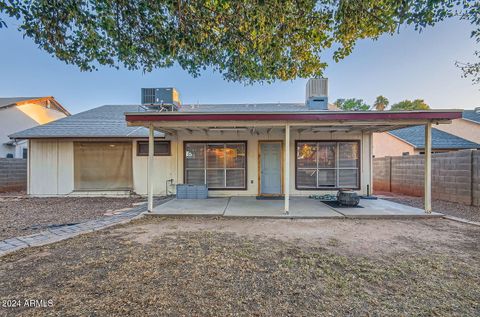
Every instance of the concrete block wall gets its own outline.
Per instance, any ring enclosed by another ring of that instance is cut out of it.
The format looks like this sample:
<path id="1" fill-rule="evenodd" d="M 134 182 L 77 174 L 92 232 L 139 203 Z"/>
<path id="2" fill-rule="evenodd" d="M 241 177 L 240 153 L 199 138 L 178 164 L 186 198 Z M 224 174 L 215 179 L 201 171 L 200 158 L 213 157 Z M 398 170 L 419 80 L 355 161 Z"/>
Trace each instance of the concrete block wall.
<path id="1" fill-rule="evenodd" d="M 462 151 L 432 154 L 432 198 L 461 203 L 469 205 L 480 205 L 480 151 L 463 150 Z M 424 155 L 414 155 L 412 156 L 407 156 L 379 158 L 374 158 L 374 190 L 379 191 L 389 191 L 414 196 L 423 196 L 424 192 Z M 385 172 L 390 170 L 390 176 Z"/>
<path id="2" fill-rule="evenodd" d="M 424 171 L 423 173 L 423 157 L 417 156 L 403 156 L 399 157 L 391 157 L 391 191 L 394 192 L 403 193 L 409 195 L 421 195 L 423 192 Z"/>
<path id="3" fill-rule="evenodd" d="M 25 159 L 4 158 L 0 158 L 0 192 L 4 192 L 22 190 L 26 190 L 27 184 L 27 160 Z"/>
<path id="4" fill-rule="evenodd" d="M 476 206 L 480 206 L 480 151 L 473 151 L 472 160 L 472 204 Z"/>
<path id="5" fill-rule="evenodd" d="M 461 203 L 469 205 L 472 204 L 472 151 L 469 150 L 465 151 L 461 151 L 435 154 L 432 158 L 432 197 L 443 200 Z"/>
<path id="6" fill-rule="evenodd" d="M 373 169 L 375 172 L 373 175 L 373 186 L 374 190 L 381 191 L 391 191 L 391 178 L 390 180 L 391 172 L 391 157 L 383 157 L 374 159 L 373 164 Z"/>

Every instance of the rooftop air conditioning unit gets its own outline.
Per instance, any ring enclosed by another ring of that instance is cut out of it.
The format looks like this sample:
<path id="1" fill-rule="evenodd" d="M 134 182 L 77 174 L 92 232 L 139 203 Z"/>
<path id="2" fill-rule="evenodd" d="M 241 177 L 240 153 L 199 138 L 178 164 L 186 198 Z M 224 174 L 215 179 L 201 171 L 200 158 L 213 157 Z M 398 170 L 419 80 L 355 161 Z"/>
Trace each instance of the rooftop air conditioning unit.
<path id="1" fill-rule="evenodd" d="M 148 107 L 150 109 L 154 109 L 160 111 L 177 111 L 181 104 L 178 91 L 174 88 L 141 88 L 141 100 L 142 106 Z"/>
<path id="2" fill-rule="evenodd" d="M 306 87 L 306 104 L 309 109 L 316 110 L 328 110 L 328 78 L 313 78 L 308 80 Z"/>

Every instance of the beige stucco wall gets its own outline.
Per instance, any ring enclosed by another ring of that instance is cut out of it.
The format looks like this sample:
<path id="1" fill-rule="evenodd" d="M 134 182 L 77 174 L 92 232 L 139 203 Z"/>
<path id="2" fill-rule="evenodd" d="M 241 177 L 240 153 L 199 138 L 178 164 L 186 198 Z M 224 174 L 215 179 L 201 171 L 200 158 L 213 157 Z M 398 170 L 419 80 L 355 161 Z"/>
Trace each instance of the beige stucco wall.
<path id="1" fill-rule="evenodd" d="M 14 106 L 0 109 L 0 157 L 5 157 L 8 153 L 15 154 L 15 146 L 7 146 L 3 143 L 10 142 L 8 135 L 30 128 L 53 121 L 66 116 L 64 113 L 53 109 L 49 109 L 37 104 L 27 104 L 19 106 Z"/>
<path id="2" fill-rule="evenodd" d="M 400 156 L 404 153 L 408 153 L 411 155 L 415 153 L 414 147 L 411 145 L 401 140 L 386 132 L 381 133 L 373 133 L 373 154 L 376 158 L 380 157 L 391 156 Z"/>
<path id="3" fill-rule="evenodd" d="M 153 191 L 155 195 L 165 195 L 167 186 L 166 182 L 172 178 L 176 184 L 177 174 L 177 150 L 176 152 L 177 144 L 176 140 L 171 140 L 171 156 L 155 156 L 154 159 L 153 182 Z M 148 175 L 147 171 L 148 163 L 148 156 L 137 156 L 137 146 L 136 144 L 138 140 L 134 140 L 132 153 L 133 157 L 132 166 L 133 164 L 133 184 L 135 192 L 140 195 L 147 195 L 147 179 Z M 168 189 L 169 193 L 173 193 L 176 187 L 171 185 L 169 181 Z"/>
<path id="4" fill-rule="evenodd" d="M 112 192 L 88 192 L 74 193 L 74 167 L 73 140 L 38 140 L 32 139 L 30 143 L 29 172 L 29 178 L 28 193 L 33 196 L 52 196 L 73 194 L 78 195 L 112 195 Z M 154 158 L 154 193 L 157 195 L 165 195 L 166 179 L 175 178 L 176 170 L 175 166 L 176 158 L 176 151 L 172 150 L 172 156 L 161 157 L 159 156 Z M 147 156 L 136 156 L 136 144 L 137 140 L 129 140 L 125 142 L 132 142 L 132 155 L 133 191 L 141 195 L 146 195 L 147 173 Z M 172 142 L 172 148 L 175 148 L 175 142 Z M 168 190 L 174 190 L 173 186 Z"/>
<path id="5" fill-rule="evenodd" d="M 243 141 L 247 141 L 247 190 L 213 190 L 209 191 L 209 196 L 213 197 L 236 196 L 254 196 L 259 194 L 258 173 L 259 164 L 258 159 L 259 152 L 258 141 L 273 141 L 284 140 L 284 133 L 278 129 L 273 129 L 270 134 L 252 135 L 247 132 L 226 132 L 222 133 L 209 131 L 208 135 L 198 132 L 191 134 L 184 132 L 180 132 L 175 136 L 166 138 L 172 140 L 172 156 L 173 160 L 169 164 L 177 170 L 167 174 L 175 178 L 175 183 L 179 184 L 183 183 L 184 172 L 183 159 L 183 143 L 186 141 L 230 141 L 234 140 Z M 295 189 L 295 140 L 359 140 L 361 148 L 360 170 L 361 174 L 361 188 L 358 192 L 364 194 L 367 192 L 367 187 L 370 183 L 370 162 L 369 134 L 339 133 L 299 133 L 293 130 L 291 134 L 290 151 L 290 194 L 307 196 L 313 194 L 319 193 L 323 194 L 328 193 L 336 193 L 336 190 L 332 191 L 318 190 L 299 190 Z M 155 186 L 164 186 L 164 182 Z M 146 184 L 146 180 L 141 182 Z"/>
<path id="6" fill-rule="evenodd" d="M 207 135 L 203 133 L 191 134 L 179 132 L 178 135 L 167 137 L 171 142 L 171 156 L 154 156 L 154 169 L 153 173 L 154 195 L 164 195 L 166 190 L 166 180 L 173 179 L 174 186 L 169 186 L 169 192 L 173 193 L 175 189 L 174 185 L 183 183 L 183 141 L 229 141 L 236 140 L 247 141 L 247 190 L 221 190 L 209 191 L 210 197 L 235 196 L 253 196 L 258 195 L 258 140 L 284 140 L 284 132 L 279 131 L 259 136 L 244 132 L 226 132 L 222 134 L 218 132 Z M 31 140 L 31 154 L 29 160 L 29 184 L 28 193 L 34 196 L 51 196 L 71 194 L 84 195 L 92 194 L 87 192 L 73 193 L 73 141 L 63 140 Z M 335 193 L 337 191 L 313 190 L 295 190 L 295 140 L 359 140 L 361 148 L 360 170 L 361 174 L 361 188 L 358 192 L 365 195 L 371 178 L 369 138 L 369 134 L 337 133 L 319 133 L 311 134 L 292 132 L 290 148 L 290 194 L 307 196 L 313 194 Z M 147 195 L 147 165 L 148 157 L 136 155 L 136 140 L 132 140 L 132 155 L 133 191 L 141 195 Z"/>
<path id="7" fill-rule="evenodd" d="M 452 121 L 452 124 L 444 124 L 436 125 L 435 128 L 454 135 L 461 137 L 470 141 L 475 142 L 480 144 L 480 124 L 472 122 L 467 120 L 461 119 L 456 119 Z"/>
<path id="8" fill-rule="evenodd" d="M 27 193 L 37 196 L 47 196 L 64 195 L 73 191 L 73 143 L 70 141 L 54 140 L 30 140 L 30 154 L 28 160 L 28 173 L 29 179 Z"/>

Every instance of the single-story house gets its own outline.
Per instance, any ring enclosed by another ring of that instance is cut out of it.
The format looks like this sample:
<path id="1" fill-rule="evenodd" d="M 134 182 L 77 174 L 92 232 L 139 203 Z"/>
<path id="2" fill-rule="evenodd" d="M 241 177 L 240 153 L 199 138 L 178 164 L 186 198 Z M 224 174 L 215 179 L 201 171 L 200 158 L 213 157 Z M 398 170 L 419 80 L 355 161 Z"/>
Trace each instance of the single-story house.
<path id="1" fill-rule="evenodd" d="M 372 134 L 409 126 L 424 125 L 427 132 L 427 148 L 432 124 L 444 124 L 461 116 L 461 110 L 410 111 L 398 112 L 357 111 L 349 112 L 328 110 L 327 83 L 325 79 L 315 79 L 308 82 L 306 103 L 230 104 L 179 105 L 177 101 L 164 103 L 164 96 L 147 101 L 142 94 L 142 105 L 125 106 L 117 105 L 104 106 L 12 135 L 13 139 L 28 139 L 30 144 L 28 194 L 37 196 L 111 194 L 116 193 L 125 194 L 131 192 L 148 196 L 149 210 L 153 209 L 153 195 L 175 194 L 175 184 L 206 184 L 210 197 L 273 195 L 283 196 L 288 212 L 290 195 L 333 194 L 339 189 L 348 188 L 365 195 L 370 193 L 372 186 Z M 428 212 L 430 182 L 427 176 L 426 190 Z M 426 163 L 426 175 L 428 176 L 430 166 Z"/>
<path id="2" fill-rule="evenodd" d="M 440 125 L 436 127 L 437 129 L 454 135 L 470 141 L 476 143 L 480 144 L 480 107 L 475 108 L 477 109 L 471 110 L 464 110 L 461 118 L 452 120 L 452 123 L 448 125 Z"/>
<path id="3" fill-rule="evenodd" d="M 9 137 L 10 134 L 40 125 L 71 115 L 52 95 L 47 97 L 18 97 L 0 98 L 0 158 L 8 157 L 13 158 L 26 158 L 28 150 L 26 141 L 21 140 L 18 142 L 12 141 Z"/>
<path id="4" fill-rule="evenodd" d="M 425 130 L 423 126 L 413 126 L 381 133 L 374 133 L 373 138 L 373 151 L 374 157 L 396 156 L 425 154 Z M 445 132 L 437 128 L 444 125 L 436 125 L 432 130 L 432 153 L 438 153 L 462 150 L 467 149 L 480 149 L 480 144 L 468 140 L 453 134 Z"/>

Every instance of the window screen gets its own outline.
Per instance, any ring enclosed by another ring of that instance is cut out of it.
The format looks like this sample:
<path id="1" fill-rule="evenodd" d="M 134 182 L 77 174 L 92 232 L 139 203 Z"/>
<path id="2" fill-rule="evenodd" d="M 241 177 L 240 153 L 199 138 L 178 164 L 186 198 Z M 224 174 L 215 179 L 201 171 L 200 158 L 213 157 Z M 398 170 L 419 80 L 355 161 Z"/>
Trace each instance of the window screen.
<path id="1" fill-rule="evenodd" d="M 154 156 L 170 156 L 171 152 L 170 141 L 155 141 L 154 144 Z M 137 144 L 137 156 L 148 156 L 148 147 L 149 149 L 148 141 L 138 141 Z"/>
<path id="2" fill-rule="evenodd" d="M 359 188 L 359 142 L 326 142 L 310 141 L 308 142 L 297 142 L 296 151 L 296 178 L 297 188 L 302 189 L 354 188 Z"/>
<path id="3" fill-rule="evenodd" d="M 185 143 L 185 184 L 207 184 L 209 189 L 246 189 L 246 142 L 230 143 L 192 143 Z"/>
<path id="4" fill-rule="evenodd" d="M 131 143 L 112 142 L 74 142 L 74 186 L 75 190 L 126 190 L 132 188 L 132 147 Z"/>

